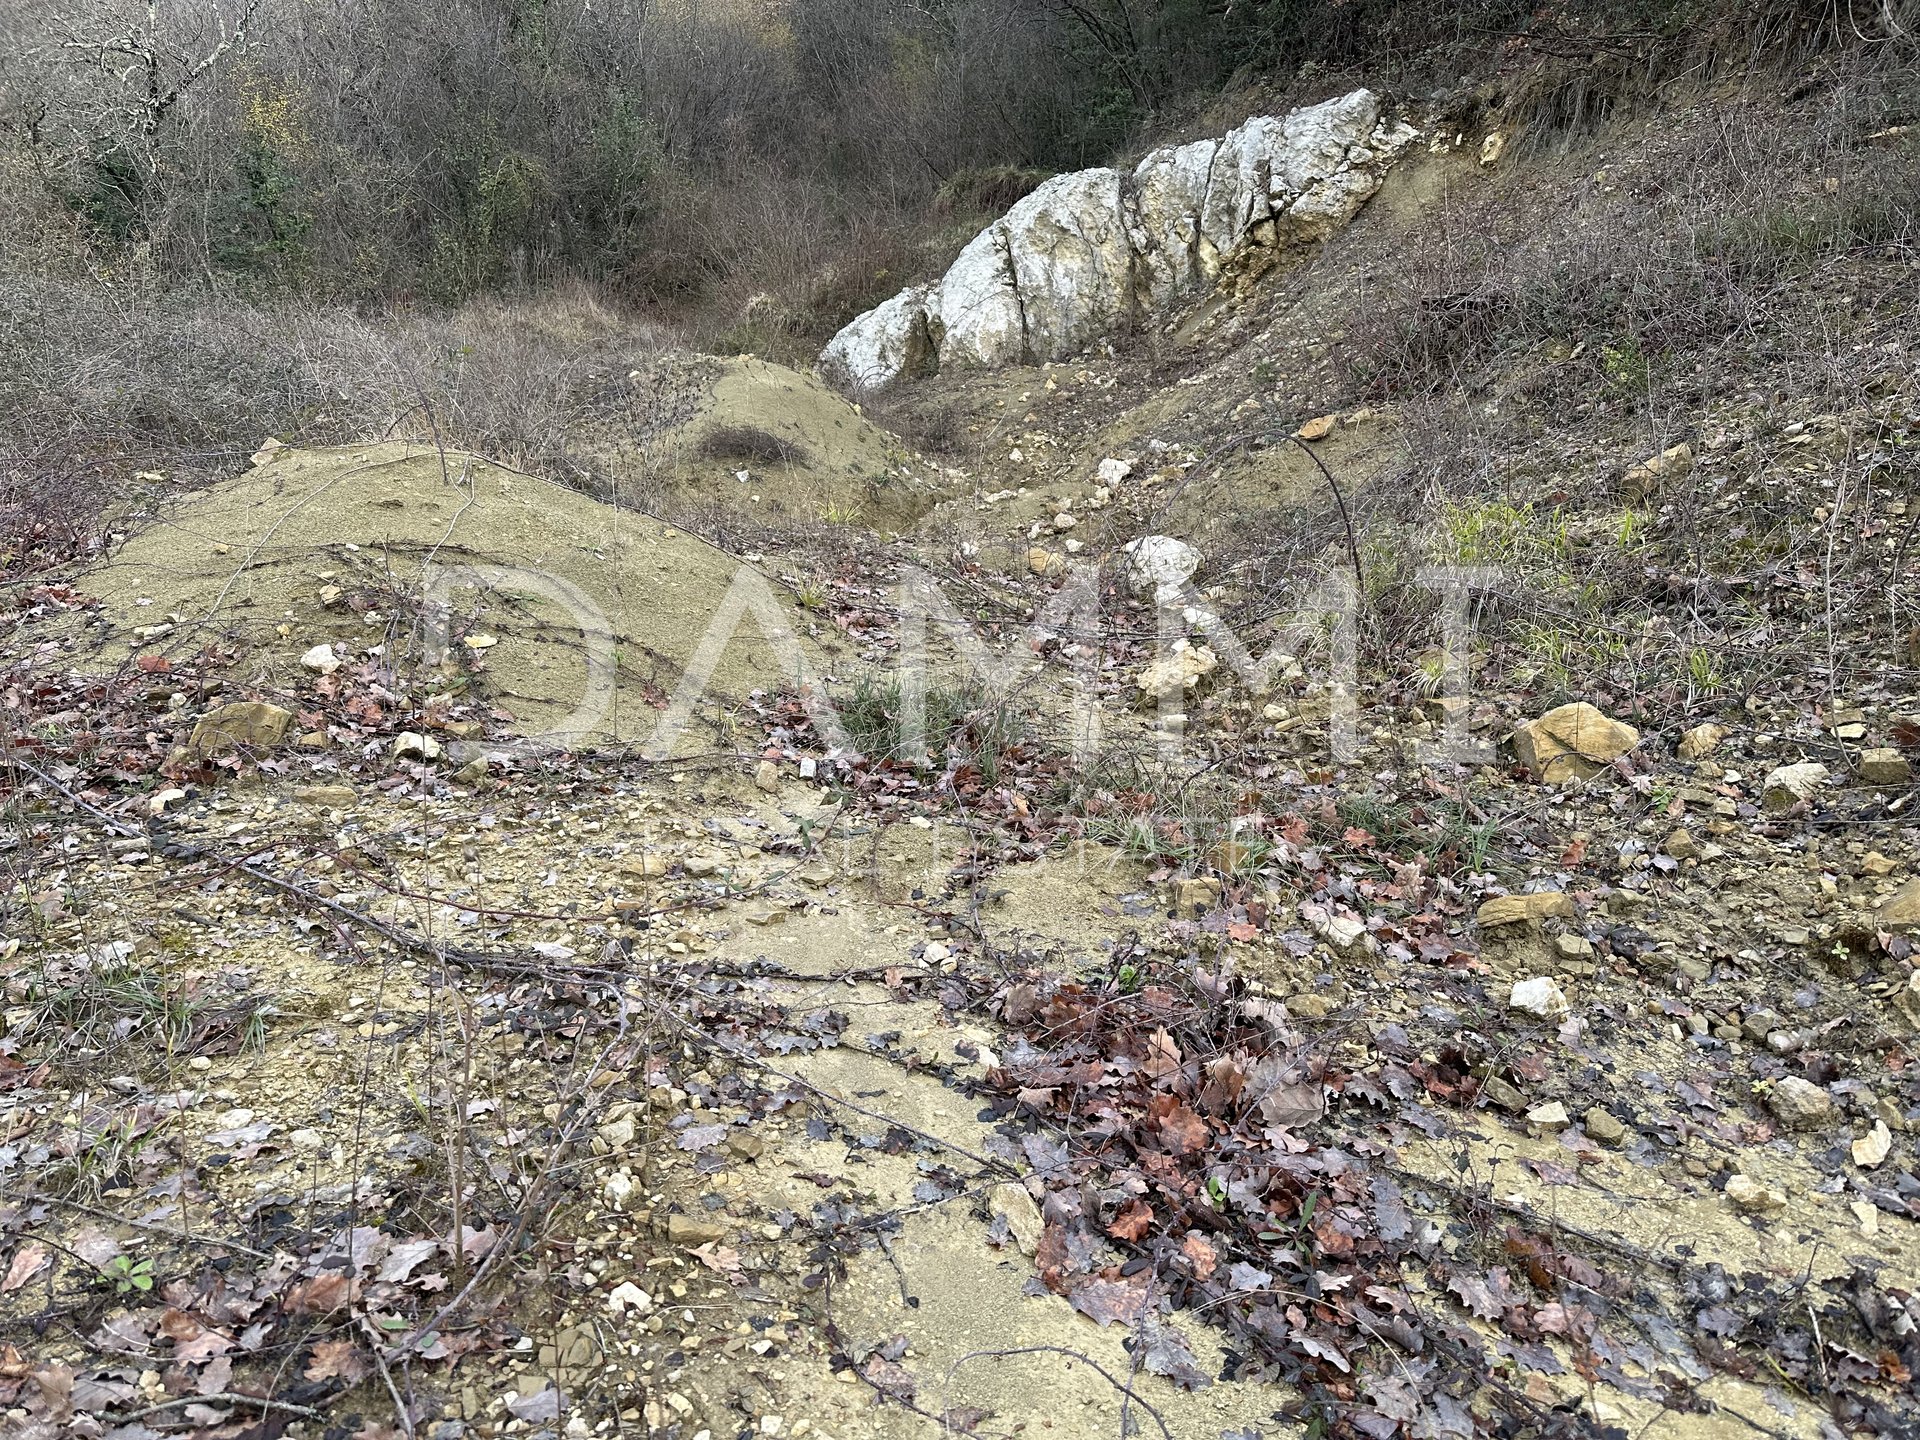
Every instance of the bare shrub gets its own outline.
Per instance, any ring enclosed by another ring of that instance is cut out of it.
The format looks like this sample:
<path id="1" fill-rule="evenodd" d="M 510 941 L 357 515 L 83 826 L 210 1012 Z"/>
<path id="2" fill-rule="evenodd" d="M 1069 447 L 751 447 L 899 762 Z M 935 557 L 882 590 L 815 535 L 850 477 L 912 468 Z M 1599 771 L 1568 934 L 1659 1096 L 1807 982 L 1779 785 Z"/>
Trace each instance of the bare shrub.
<path id="1" fill-rule="evenodd" d="M 1449 388 L 1524 387 L 1546 399 L 1611 391 L 1630 400 L 1656 382 L 1670 394 L 1702 349 L 1749 340 L 1786 324 L 1811 293 L 1804 284 L 1851 260 L 1911 252 L 1920 236 L 1920 169 L 1910 137 L 1870 141 L 1894 96 L 1865 76 L 1793 118 L 1756 106 L 1735 106 L 1673 130 L 1673 143 L 1650 149 L 1597 184 L 1580 175 L 1555 196 L 1515 206 L 1499 185 L 1449 197 L 1425 224 L 1422 244 L 1391 257 L 1392 276 L 1358 338 L 1362 382 L 1375 395 L 1435 394 Z M 1543 206 L 1557 213 L 1558 224 L 1540 224 Z"/>
<path id="2" fill-rule="evenodd" d="M 703 438 L 700 448 L 703 455 L 714 460 L 747 462 L 764 465 L 786 464 L 803 465 L 810 463 L 805 448 L 755 426 L 742 424 L 718 427 Z"/>
<path id="3" fill-rule="evenodd" d="M 265 308 L 242 300 L 161 288 L 142 289 L 0 271 L 0 508 L 10 569 L 84 549 L 102 514 L 136 494 L 133 471 L 185 485 L 234 471 L 269 435 L 290 443 L 323 445 L 402 437 L 487 453 L 511 464 L 591 487 L 590 465 L 577 451 L 588 420 L 618 405 L 628 372 L 664 349 L 661 336 L 577 285 L 513 301 L 484 300 L 450 311 L 367 315 L 341 307 Z"/>

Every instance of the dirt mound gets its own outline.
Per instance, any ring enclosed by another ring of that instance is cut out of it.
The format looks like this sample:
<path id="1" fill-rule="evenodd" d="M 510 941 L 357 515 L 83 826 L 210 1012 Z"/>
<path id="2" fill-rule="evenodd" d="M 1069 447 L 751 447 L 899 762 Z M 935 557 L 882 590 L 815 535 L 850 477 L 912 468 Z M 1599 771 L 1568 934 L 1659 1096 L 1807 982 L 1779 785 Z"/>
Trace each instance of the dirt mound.
<path id="1" fill-rule="evenodd" d="M 925 480 L 896 440 L 814 376 L 748 355 L 723 359 L 682 355 L 631 376 L 631 419 L 612 427 L 599 442 L 613 473 L 629 472 L 680 500 L 716 502 L 771 523 L 829 521 L 888 529 L 910 524 L 930 504 L 931 471 Z"/>
<path id="2" fill-rule="evenodd" d="M 649 516 L 627 511 L 469 455 L 398 443 L 315 451 L 280 450 L 257 467 L 194 498 L 135 536 L 76 584 L 103 603 L 91 618 L 94 661 L 117 662 L 137 653 L 185 656 L 216 640 L 250 651 L 260 683 L 299 675 L 303 659 L 324 644 L 343 662 L 371 653 L 400 664 L 453 642 L 447 684 L 473 683 L 528 734 L 563 729 L 585 712 L 593 665 L 603 660 L 614 676 L 584 733 L 620 740 L 646 739 L 737 577 L 757 588 L 759 574 L 706 542 Z M 784 659 L 749 617 L 711 675 L 714 694 L 735 696 L 794 678 L 796 649 Z M 431 599 L 445 606 L 451 623 L 444 637 L 435 632 Z"/>

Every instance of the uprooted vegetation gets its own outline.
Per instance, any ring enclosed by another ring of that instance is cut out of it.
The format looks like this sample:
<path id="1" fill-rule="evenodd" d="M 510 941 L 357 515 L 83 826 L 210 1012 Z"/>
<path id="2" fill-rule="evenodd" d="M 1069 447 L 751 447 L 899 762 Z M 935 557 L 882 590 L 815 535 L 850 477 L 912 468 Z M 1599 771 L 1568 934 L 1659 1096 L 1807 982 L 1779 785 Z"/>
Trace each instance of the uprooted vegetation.
<path id="1" fill-rule="evenodd" d="M 29 1437 L 387 1437 L 1080 1435 L 1418 1437 L 1905 1435 L 1920 1367 L 1920 984 L 1913 789 L 1914 165 L 1911 74 L 1892 46 L 1722 94 L 1642 89 L 1620 64 L 1452 97 L 1352 228 L 1316 255 L 1057 365 L 913 381 L 858 408 L 781 364 L 688 355 L 587 290 L 387 318 L 201 300 L 175 310 L 35 281 L 9 332 L 8 646 L 0 988 L 0 1423 Z M 1037 177 L 1021 165 L 952 182 L 951 216 L 1016 197 Z M 547 736 L 592 690 L 601 656 L 613 681 L 609 724 Z M 709 622 L 737 610 L 740 634 L 703 670 Z"/>

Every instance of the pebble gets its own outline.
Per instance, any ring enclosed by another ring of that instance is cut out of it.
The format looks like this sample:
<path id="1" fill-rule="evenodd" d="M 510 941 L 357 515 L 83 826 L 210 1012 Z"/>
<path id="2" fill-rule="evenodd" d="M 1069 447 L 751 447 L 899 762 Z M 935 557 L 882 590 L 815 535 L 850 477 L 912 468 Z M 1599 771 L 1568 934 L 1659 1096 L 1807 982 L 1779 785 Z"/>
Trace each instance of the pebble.
<path id="1" fill-rule="evenodd" d="M 1523 923 L 1537 923 L 1549 918 L 1574 919 L 1577 913 L 1572 898 L 1563 893 L 1548 891 L 1530 894 L 1498 897 L 1483 902 L 1477 910 L 1477 922 L 1484 928 Z"/>
<path id="2" fill-rule="evenodd" d="M 1605 1107 L 1594 1106 L 1584 1113 L 1583 1125 L 1588 1135 L 1597 1142 L 1608 1147 L 1617 1147 L 1625 1140 L 1626 1126 Z"/>
<path id="3" fill-rule="evenodd" d="M 335 653 L 331 644 L 320 644 L 311 648 L 302 655 L 300 663 L 307 671 L 323 675 L 331 675 L 341 667 L 342 662 Z"/>
<path id="4" fill-rule="evenodd" d="M 1803 801 L 1809 801 L 1830 776 L 1829 768 L 1816 761 L 1777 767 L 1766 776 L 1763 787 L 1763 807 L 1771 812 L 1784 811 Z"/>
<path id="5" fill-rule="evenodd" d="M 1706 723 L 1692 728 L 1684 734 L 1678 747 L 1678 757 L 1684 761 L 1697 761 L 1705 758 L 1715 750 L 1729 732 L 1725 727 L 1716 724 Z"/>
<path id="6" fill-rule="evenodd" d="M 1878 786 L 1901 786 L 1911 783 L 1913 776 L 1911 763 L 1899 750 L 1888 747 L 1863 749 L 1858 759 L 1858 775 L 1866 783 Z"/>
<path id="7" fill-rule="evenodd" d="M 728 1232 L 728 1226 L 723 1223 L 703 1220 L 681 1213 L 672 1213 L 667 1218 L 667 1236 L 670 1242 L 679 1245 L 699 1245 L 724 1240 Z"/>
<path id="8" fill-rule="evenodd" d="M 1786 1209 L 1788 1202 L 1784 1196 L 1743 1174 L 1736 1174 L 1727 1181 L 1725 1193 L 1729 1201 L 1741 1210 L 1752 1213 L 1777 1213 Z"/>
<path id="9" fill-rule="evenodd" d="M 392 746 L 392 753 L 395 758 L 428 761 L 438 758 L 442 750 L 437 740 L 414 731 L 405 731 L 396 737 Z"/>
<path id="10" fill-rule="evenodd" d="M 1795 1129 L 1814 1128 L 1831 1120 L 1835 1112 L 1834 1102 L 1826 1090 L 1801 1078 L 1789 1076 L 1776 1082 L 1767 1094 L 1767 1107 L 1784 1127 Z"/>
<path id="11" fill-rule="evenodd" d="M 1526 1105 L 1525 1097 L 1517 1088 L 1499 1077 L 1495 1076 L 1483 1080 L 1480 1091 L 1491 1104 L 1508 1111 L 1515 1112 L 1522 1110 Z"/>
<path id="12" fill-rule="evenodd" d="M 1854 1162 L 1863 1168 L 1877 1167 L 1887 1159 L 1891 1151 L 1892 1139 L 1891 1133 L 1884 1121 L 1877 1121 L 1868 1134 L 1852 1141 L 1850 1149 Z"/>
<path id="13" fill-rule="evenodd" d="M 1668 856 L 1679 861 L 1698 859 L 1700 855 L 1700 847 L 1689 831 L 1684 828 L 1676 828 L 1665 840 L 1663 848 Z"/>
<path id="14" fill-rule="evenodd" d="M 1783 1022 L 1778 1013 L 1765 1009 L 1757 1009 L 1746 1012 L 1741 1028 L 1746 1037 L 1757 1043 L 1764 1043 L 1773 1032 L 1780 1028 Z"/>
<path id="15" fill-rule="evenodd" d="M 653 1309 L 653 1300 L 649 1294 L 630 1281 L 619 1283 L 608 1295 L 606 1303 L 611 1313 L 618 1318 L 630 1312 L 643 1315 Z"/>

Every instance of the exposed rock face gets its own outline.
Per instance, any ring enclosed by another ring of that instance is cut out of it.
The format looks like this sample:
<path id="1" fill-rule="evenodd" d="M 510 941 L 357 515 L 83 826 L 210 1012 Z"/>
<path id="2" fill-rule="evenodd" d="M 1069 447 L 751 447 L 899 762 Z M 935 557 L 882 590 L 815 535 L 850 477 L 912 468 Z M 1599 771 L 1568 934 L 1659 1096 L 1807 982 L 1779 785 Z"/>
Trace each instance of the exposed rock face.
<path id="1" fill-rule="evenodd" d="M 936 337 L 937 355 L 942 363 L 960 362 L 988 366 L 1019 362 L 1025 356 L 1026 334 L 1020 296 L 1014 285 L 1005 226 L 1012 214 L 980 234 L 964 249 L 933 293 L 929 323 Z"/>
<path id="2" fill-rule="evenodd" d="M 928 329 L 927 304 L 930 288 L 916 285 L 862 315 L 838 333 L 823 352 L 818 367 L 831 383 L 856 391 L 875 388 L 902 374 L 913 374 L 928 368 L 934 361 L 934 346 Z"/>
<path id="3" fill-rule="evenodd" d="M 1025 349 L 1037 359 L 1051 359 L 1072 353 L 1129 322 L 1133 312 L 1133 260 L 1119 174 L 1111 170 L 1097 169 L 1055 177 L 1021 201 L 1005 219 L 1008 254 L 1025 330 Z"/>
<path id="4" fill-rule="evenodd" d="M 1063 358 L 1197 286 L 1210 283 L 1243 251 L 1321 241 L 1348 221 L 1378 187 L 1386 169 L 1416 133 L 1410 126 L 1382 124 L 1377 96 L 1363 90 L 1280 117 L 1255 117 L 1223 138 L 1154 151 L 1128 177 L 1105 167 L 1058 176 L 1038 188 L 971 241 L 938 285 L 912 287 L 852 322 L 825 348 L 819 368 L 831 381 L 853 389 L 880 389 L 901 375 L 951 363 L 991 366 Z"/>

